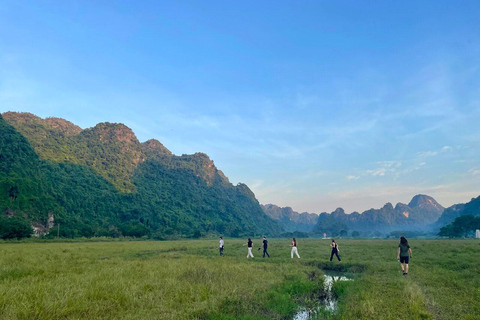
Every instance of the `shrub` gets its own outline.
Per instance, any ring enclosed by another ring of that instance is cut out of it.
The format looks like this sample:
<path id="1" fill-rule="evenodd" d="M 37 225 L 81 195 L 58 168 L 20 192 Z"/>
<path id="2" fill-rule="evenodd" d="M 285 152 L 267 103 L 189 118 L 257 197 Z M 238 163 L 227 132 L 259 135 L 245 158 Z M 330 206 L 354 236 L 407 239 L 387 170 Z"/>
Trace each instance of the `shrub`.
<path id="1" fill-rule="evenodd" d="M 32 236 L 33 230 L 30 224 L 24 217 L 18 216 L 6 217 L 8 216 L 0 216 L 0 237 L 3 239 L 11 239 L 18 238 L 16 239 L 26 238 Z"/>

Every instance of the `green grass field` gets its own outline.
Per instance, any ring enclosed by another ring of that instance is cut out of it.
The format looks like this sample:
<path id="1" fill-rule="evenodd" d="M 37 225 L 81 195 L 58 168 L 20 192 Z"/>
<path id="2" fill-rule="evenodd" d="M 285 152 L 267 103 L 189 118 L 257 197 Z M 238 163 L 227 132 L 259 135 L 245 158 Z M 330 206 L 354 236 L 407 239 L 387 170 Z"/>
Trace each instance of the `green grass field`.
<path id="1" fill-rule="evenodd" d="M 298 248 L 301 259 L 290 259 L 289 241 L 284 239 L 269 239 L 271 259 L 261 259 L 261 251 L 254 250 L 255 259 L 246 259 L 247 250 L 241 240 L 225 239 L 225 257 L 218 257 L 217 240 L 113 242 L 43 243 L 0 243 L 0 319 L 290 319 L 300 305 L 313 305 L 323 294 L 322 270 L 340 270 L 353 277 L 354 281 L 338 282 L 334 289 L 339 297 L 339 310 L 334 314 L 319 315 L 318 318 L 337 319 L 480 319 L 480 241 L 468 240 L 410 240 L 413 253 L 408 280 L 403 278 L 396 258 L 397 240 L 339 240 L 342 262 L 329 262 L 330 250 L 328 240 L 298 239 Z M 261 239 L 255 239 L 254 244 L 257 248 Z"/>

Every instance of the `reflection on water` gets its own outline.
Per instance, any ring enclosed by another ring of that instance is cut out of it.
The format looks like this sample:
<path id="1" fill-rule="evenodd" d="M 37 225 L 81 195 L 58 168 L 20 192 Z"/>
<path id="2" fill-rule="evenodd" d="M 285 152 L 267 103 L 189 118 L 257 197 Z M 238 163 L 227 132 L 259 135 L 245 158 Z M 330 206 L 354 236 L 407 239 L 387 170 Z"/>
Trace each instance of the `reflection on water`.
<path id="1" fill-rule="evenodd" d="M 295 314 L 293 320 L 305 320 L 309 319 L 312 314 L 309 310 L 303 309 L 299 311 Z"/>
<path id="2" fill-rule="evenodd" d="M 337 299 L 335 295 L 332 290 L 334 285 L 337 281 L 349 281 L 353 279 L 346 277 L 340 273 L 336 272 L 331 272 L 325 271 L 324 279 L 324 283 L 325 297 L 319 301 L 318 306 L 312 309 L 308 309 L 304 308 L 298 311 L 294 316 L 293 320 L 308 320 L 312 316 L 322 310 L 333 313 L 337 308 Z"/>
<path id="3" fill-rule="evenodd" d="M 340 281 L 348 281 L 352 279 L 343 276 L 325 275 L 324 283 L 324 287 L 326 292 L 326 297 L 323 301 L 323 305 L 325 310 L 330 311 L 335 311 L 337 308 L 337 301 L 336 297 L 333 293 L 332 289 L 335 282 Z"/>

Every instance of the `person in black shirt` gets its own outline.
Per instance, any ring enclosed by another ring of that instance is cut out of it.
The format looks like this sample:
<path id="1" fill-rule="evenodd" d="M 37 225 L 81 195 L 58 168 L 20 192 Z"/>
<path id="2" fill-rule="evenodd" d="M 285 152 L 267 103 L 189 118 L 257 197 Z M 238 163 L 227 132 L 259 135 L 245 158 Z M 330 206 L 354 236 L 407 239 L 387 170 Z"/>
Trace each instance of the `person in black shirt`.
<path id="1" fill-rule="evenodd" d="M 332 239 L 332 245 L 331 243 L 332 250 L 331 254 L 330 261 L 332 261 L 334 255 L 336 255 L 336 256 L 338 260 L 338 261 L 342 261 L 341 260 L 338 253 L 339 252 L 338 245 L 335 241 L 336 240 Z"/>
<path id="2" fill-rule="evenodd" d="M 297 242 L 295 238 L 292 238 L 292 242 L 290 246 L 291 248 L 292 246 L 291 255 L 292 260 L 294 256 L 294 254 L 296 254 L 296 255 L 300 260 L 300 257 L 298 253 L 297 244 Z"/>
<path id="3" fill-rule="evenodd" d="M 249 257 L 254 258 L 253 254 L 252 253 L 253 242 L 252 242 L 251 238 L 248 238 L 248 239 L 247 243 L 243 245 L 243 246 L 247 245 L 248 249 L 247 260 Z"/>
<path id="4" fill-rule="evenodd" d="M 263 236 L 263 245 L 262 243 L 263 249 L 263 257 L 264 259 L 266 254 L 268 258 L 270 257 L 268 252 L 267 251 L 268 243 L 268 239 L 267 241 L 265 236 Z"/>

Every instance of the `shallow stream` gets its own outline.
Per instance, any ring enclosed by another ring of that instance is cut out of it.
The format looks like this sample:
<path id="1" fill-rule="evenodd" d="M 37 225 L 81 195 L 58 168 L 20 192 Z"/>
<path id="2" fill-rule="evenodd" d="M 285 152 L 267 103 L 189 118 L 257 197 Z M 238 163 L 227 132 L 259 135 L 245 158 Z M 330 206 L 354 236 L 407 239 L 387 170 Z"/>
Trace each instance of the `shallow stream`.
<path id="1" fill-rule="evenodd" d="M 333 291 L 333 286 L 335 282 L 342 281 L 350 281 L 354 279 L 348 277 L 347 278 L 343 272 L 333 271 L 324 271 L 324 284 L 325 296 L 318 301 L 318 305 L 312 308 L 302 308 L 294 315 L 293 320 L 308 320 L 314 315 L 323 311 L 331 313 L 335 312 L 337 309 L 337 298 Z"/>

